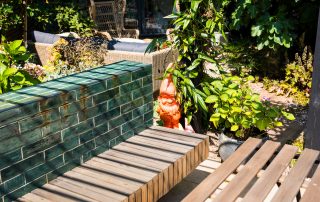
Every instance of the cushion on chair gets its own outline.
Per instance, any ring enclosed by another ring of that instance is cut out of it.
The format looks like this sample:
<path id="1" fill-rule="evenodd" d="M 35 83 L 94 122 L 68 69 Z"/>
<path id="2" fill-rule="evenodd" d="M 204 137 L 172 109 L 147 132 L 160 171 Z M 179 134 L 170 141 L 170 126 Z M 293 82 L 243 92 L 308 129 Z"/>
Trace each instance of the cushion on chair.
<path id="1" fill-rule="evenodd" d="M 52 44 L 59 40 L 61 37 L 57 35 L 43 32 L 37 31 L 33 31 L 32 34 L 32 40 L 35 42 L 50 44 Z"/>
<path id="2" fill-rule="evenodd" d="M 108 49 L 111 50 L 125 51 L 132 52 L 140 52 L 144 53 L 146 50 L 149 44 L 150 43 L 142 43 L 128 42 L 124 42 L 116 40 L 111 40 L 113 41 L 109 41 L 108 45 Z"/>

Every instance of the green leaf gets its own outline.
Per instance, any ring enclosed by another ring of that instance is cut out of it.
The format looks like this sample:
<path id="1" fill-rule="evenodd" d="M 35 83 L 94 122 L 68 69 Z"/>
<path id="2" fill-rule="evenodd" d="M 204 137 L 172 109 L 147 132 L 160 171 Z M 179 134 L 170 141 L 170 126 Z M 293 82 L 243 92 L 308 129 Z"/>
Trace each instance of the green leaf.
<path id="1" fill-rule="evenodd" d="M 222 101 L 227 102 L 229 98 L 230 97 L 226 94 L 222 94 L 220 97 Z"/>
<path id="2" fill-rule="evenodd" d="M 293 114 L 283 111 L 282 112 L 283 116 L 287 119 L 291 121 L 294 120 L 295 120 L 295 118 Z"/>
<path id="3" fill-rule="evenodd" d="M 230 130 L 233 131 L 237 131 L 239 128 L 239 126 L 237 125 L 233 125 Z"/>
<path id="4" fill-rule="evenodd" d="M 215 95 L 211 95 L 207 97 L 205 101 L 207 103 L 213 103 L 219 100 L 218 96 Z"/>
<path id="5" fill-rule="evenodd" d="M 21 40 L 16 40 L 12 42 L 11 42 L 9 46 L 11 51 L 17 50 L 22 44 L 23 41 Z"/>
<path id="6" fill-rule="evenodd" d="M 266 118 L 261 119 L 257 120 L 256 125 L 259 130 L 262 131 L 266 129 L 267 129 L 268 125 L 269 127 L 270 120 Z"/>
<path id="7" fill-rule="evenodd" d="M 283 123 L 279 121 L 277 121 L 273 124 L 278 127 L 284 126 L 283 125 Z"/>

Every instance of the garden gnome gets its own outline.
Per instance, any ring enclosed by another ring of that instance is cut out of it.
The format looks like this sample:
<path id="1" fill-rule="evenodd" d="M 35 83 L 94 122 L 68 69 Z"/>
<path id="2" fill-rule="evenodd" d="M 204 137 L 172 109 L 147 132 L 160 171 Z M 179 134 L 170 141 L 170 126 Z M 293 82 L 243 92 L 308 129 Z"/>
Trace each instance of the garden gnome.
<path id="1" fill-rule="evenodd" d="M 181 117 L 180 106 L 180 105 L 176 99 L 176 89 L 173 82 L 171 73 L 162 82 L 160 88 L 160 94 L 158 98 L 159 106 L 157 110 L 160 116 L 160 118 L 163 122 L 165 127 L 179 129 L 179 121 Z M 166 69 L 171 68 L 173 67 L 173 63 L 170 63 Z"/>

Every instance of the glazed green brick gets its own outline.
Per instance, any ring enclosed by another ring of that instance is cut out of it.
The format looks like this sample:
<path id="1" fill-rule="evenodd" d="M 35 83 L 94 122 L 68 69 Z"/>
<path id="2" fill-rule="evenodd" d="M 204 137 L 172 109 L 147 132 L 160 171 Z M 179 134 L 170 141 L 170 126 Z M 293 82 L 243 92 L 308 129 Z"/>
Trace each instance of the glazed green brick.
<path id="1" fill-rule="evenodd" d="M 132 115 L 133 119 L 134 119 L 138 117 L 143 116 L 144 112 L 144 106 L 141 106 L 136 108 L 132 111 Z"/>
<path id="2" fill-rule="evenodd" d="M 104 145 L 97 146 L 94 150 L 91 151 L 92 156 L 93 155 L 96 156 L 110 149 L 109 144 L 109 142 L 108 142 Z"/>
<path id="3" fill-rule="evenodd" d="M 125 123 L 121 126 L 122 128 L 122 133 L 125 133 L 131 130 L 133 130 L 138 126 L 140 126 L 144 124 L 144 120 L 142 116 L 140 117 L 138 117 L 132 120 Z"/>
<path id="4" fill-rule="evenodd" d="M 152 84 L 148 85 L 147 85 L 141 88 L 137 89 L 133 91 L 132 92 L 132 98 L 135 99 L 142 97 L 146 97 L 147 95 L 152 94 L 153 90 Z M 152 96 L 151 97 L 152 99 Z"/>
<path id="5" fill-rule="evenodd" d="M 69 115 L 61 118 L 61 127 L 63 128 L 67 128 L 75 125 L 79 123 L 78 116 L 78 114 L 72 114 L 74 115 Z"/>
<path id="6" fill-rule="evenodd" d="M 57 132 L 60 131 L 61 131 L 62 127 L 61 129 L 61 120 L 57 120 L 59 121 L 56 121 L 49 123 L 41 128 L 43 136 L 47 136 Z"/>
<path id="7" fill-rule="evenodd" d="M 45 176 L 43 176 L 33 181 L 33 182 L 26 185 L 10 193 L 5 196 L 4 197 L 4 202 L 10 202 L 14 201 L 18 198 L 26 194 L 31 192 L 33 190 L 44 185 L 47 181 Z"/>
<path id="8" fill-rule="evenodd" d="M 80 137 L 80 144 L 82 144 L 91 140 L 94 139 L 95 135 L 95 133 L 91 130 L 86 132 L 85 132 L 79 135 Z"/>
<path id="9" fill-rule="evenodd" d="M 120 115 L 120 107 L 116 107 L 118 108 L 115 108 L 107 112 L 102 114 L 95 117 L 94 116 L 94 121 L 96 126 L 103 124 L 107 124 L 108 120 L 109 120 L 116 117 Z"/>
<path id="10" fill-rule="evenodd" d="M 125 141 L 125 140 L 129 139 L 129 138 L 134 136 L 134 132 L 133 131 L 129 131 L 127 132 L 122 134 L 119 138 L 123 141 Z"/>
<path id="11" fill-rule="evenodd" d="M 48 173 L 47 176 L 48 181 L 50 181 L 57 178 L 58 177 L 69 171 L 78 166 L 80 165 L 78 164 L 72 163 L 68 163 L 53 171 Z"/>
<path id="12" fill-rule="evenodd" d="M 109 89 L 112 88 L 116 87 L 123 84 L 128 83 L 132 81 L 132 74 L 130 73 L 123 73 L 125 74 L 117 75 L 113 75 L 112 78 L 107 80 L 107 85 Z"/>
<path id="13" fill-rule="evenodd" d="M 92 129 L 94 127 L 93 120 L 94 119 L 88 119 L 88 120 L 81 122 L 78 124 L 71 127 L 67 128 L 62 131 L 62 137 L 63 141 L 66 141 L 68 138 L 76 136 L 79 134 Z"/>
<path id="14" fill-rule="evenodd" d="M 146 103 L 144 106 L 144 111 L 145 113 L 150 111 L 153 110 L 153 106 L 154 108 L 153 103 L 154 102 L 149 102 L 151 103 Z"/>
<path id="15" fill-rule="evenodd" d="M 146 104 L 154 101 L 153 97 L 153 93 L 149 93 L 151 94 L 146 94 L 148 95 L 143 96 L 144 102 L 144 104 Z"/>
<path id="16" fill-rule="evenodd" d="M 4 183 L 0 184 L 0 201 L 2 202 L 2 201 L 1 197 L 6 194 L 6 192 L 4 187 Z"/>
<path id="17" fill-rule="evenodd" d="M 61 155 L 49 161 L 44 161 L 46 162 L 33 168 L 25 172 L 25 176 L 26 180 L 27 183 L 31 182 L 40 177 L 60 167 L 64 165 L 64 163 L 63 156 Z"/>
<path id="18" fill-rule="evenodd" d="M 76 113 L 81 110 L 86 109 L 93 106 L 92 102 L 92 98 L 91 97 L 89 98 L 83 98 L 79 99 L 79 101 L 67 104 L 60 106 L 60 113 L 62 117 Z"/>
<path id="19" fill-rule="evenodd" d="M 151 75 L 152 73 L 152 68 L 150 67 L 146 67 L 142 68 L 133 72 L 132 73 L 132 80 L 134 80 L 142 78 L 148 75 Z"/>
<path id="20" fill-rule="evenodd" d="M 138 98 L 140 99 L 136 99 L 128 103 L 121 106 L 121 113 L 125 113 L 134 109 L 143 105 L 144 101 L 143 98 Z"/>
<path id="21" fill-rule="evenodd" d="M 21 135 L 15 136 L 5 140 L 0 141 L 0 154 L 6 153 L 9 151 L 11 151 L 21 147 L 24 145 L 30 144 L 40 140 L 42 138 L 41 129 L 39 128 L 36 129 L 28 132 L 26 132 Z"/>
<path id="22" fill-rule="evenodd" d="M 1 126 L 6 124 L 8 123 L 12 123 L 12 122 L 20 119 L 27 116 L 33 115 L 39 112 L 39 102 L 22 105 L 17 105 L 6 103 L 0 102 L 0 115 L 1 113 L 0 120 L 0 124 Z"/>
<path id="23" fill-rule="evenodd" d="M 26 146 L 22 148 L 22 152 L 24 157 L 25 158 L 34 154 L 38 152 L 44 151 L 52 146 L 57 144 L 61 142 L 61 132 L 58 132 L 58 133 L 51 135 L 47 136 L 39 141 L 36 142 L 32 144 Z"/>
<path id="24" fill-rule="evenodd" d="M 105 133 L 109 130 L 109 126 L 108 123 L 104 123 L 100 125 L 95 127 L 94 129 L 93 127 L 93 130 L 94 136 L 98 136 Z"/>
<path id="25" fill-rule="evenodd" d="M 4 140 L 13 136 L 15 136 L 19 135 L 19 126 L 17 122 L 10 124 L 0 127 L 0 141 Z"/>
<path id="26" fill-rule="evenodd" d="M 88 152 L 84 154 L 83 154 L 82 158 L 83 162 L 85 162 L 89 160 L 95 156 L 93 152 L 92 151 L 92 150 Z"/>
<path id="27" fill-rule="evenodd" d="M 114 88 L 106 91 L 102 93 L 97 94 L 93 96 L 93 100 L 94 104 L 98 104 L 104 102 L 108 101 L 107 100 L 112 98 L 118 95 L 119 95 L 119 87 L 115 88 Z"/>
<path id="28" fill-rule="evenodd" d="M 101 135 L 95 139 L 96 146 L 99 147 L 99 146 L 108 144 L 109 141 L 121 135 L 121 131 L 120 127 L 116 127 L 118 128 L 115 128 L 106 133 Z"/>
<path id="29" fill-rule="evenodd" d="M 92 118 L 108 111 L 108 104 L 109 103 L 106 102 L 102 103 L 98 105 L 91 107 L 90 108 L 79 111 L 79 120 L 82 121 Z"/>
<path id="30" fill-rule="evenodd" d="M 81 88 L 77 90 L 77 99 L 79 100 L 87 97 L 93 95 L 106 91 L 108 89 L 107 86 L 107 81 L 105 80 L 101 81 L 98 81 L 92 84 L 87 85 L 80 87 Z M 109 77 L 111 77 L 110 75 Z"/>
<path id="31" fill-rule="evenodd" d="M 149 120 L 153 119 L 153 111 L 151 111 L 144 114 L 144 122 Z"/>
<path id="32" fill-rule="evenodd" d="M 52 159 L 58 156 L 63 154 L 63 153 L 72 149 L 80 145 L 79 137 L 78 136 L 74 136 L 67 139 L 63 142 L 52 147 L 46 150 L 45 151 L 45 159 L 48 160 Z"/>
<path id="33" fill-rule="evenodd" d="M 40 106 L 40 110 L 42 111 L 44 110 L 53 108 L 58 107 L 64 104 L 69 103 L 76 101 L 76 91 L 69 91 L 71 92 L 63 93 L 62 93 L 58 95 L 52 95 L 52 97 L 49 97 L 39 102 Z"/>
<path id="34" fill-rule="evenodd" d="M 142 81 L 143 79 L 143 86 L 146 86 L 152 84 L 152 75 L 148 75 L 150 76 L 143 77 Z"/>
<path id="35" fill-rule="evenodd" d="M 29 117 L 19 121 L 19 122 L 21 133 L 32 130 L 32 129 L 45 126 L 50 123 L 56 120 L 60 119 L 59 109 L 57 108 L 55 109 L 42 111 L 41 113 L 36 115 L 32 117 Z"/>
<path id="36" fill-rule="evenodd" d="M 115 97 L 109 100 L 108 103 L 108 108 L 109 110 L 127 103 L 132 101 L 132 98 L 131 93 L 127 93 L 127 94 L 121 96 Z"/>
<path id="37" fill-rule="evenodd" d="M 91 142 L 87 142 L 77 147 L 70 151 L 64 153 L 64 159 L 65 163 L 68 163 L 73 162 L 78 163 L 78 160 L 81 159 L 82 155 L 90 151 L 95 148 L 95 145 L 94 141 L 89 141 Z M 79 163 L 81 163 L 80 161 Z"/>
<path id="38" fill-rule="evenodd" d="M 117 143 L 116 139 L 114 139 L 110 141 L 109 144 L 110 148 L 111 148 L 117 145 Z"/>
<path id="39" fill-rule="evenodd" d="M 139 80 L 135 80 L 127 84 L 121 85 L 120 88 L 120 95 L 125 95 L 127 93 L 142 87 L 142 81 L 140 78 Z"/>
<path id="40" fill-rule="evenodd" d="M 20 147 L 19 149 L 14 150 L 0 155 L 0 170 L 6 167 L 16 163 L 22 159 L 22 155 Z"/>
<path id="41" fill-rule="evenodd" d="M 123 114 L 120 116 L 116 118 L 109 120 L 109 128 L 110 130 L 119 126 L 125 123 L 126 122 L 130 121 L 132 118 L 132 112 L 128 112 L 128 113 Z"/>
<path id="42" fill-rule="evenodd" d="M 21 174 L 22 171 L 30 169 L 44 162 L 44 154 L 42 153 L 40 153 L 26 159 L 23 159 L 22 161 L 15 164 L 1 171 L 1 173 L 2 181 L 6 181 L 20 174 Z"/>
<path id="43" fill-rule="evenodd" d="M 20 175 L 19 175 L 5 182 L 4 185 L 5 192 L 8 193 L 20 187 L 21 187 L 26 184 L 25 178 L 23 174 L 22 174 Z"/>

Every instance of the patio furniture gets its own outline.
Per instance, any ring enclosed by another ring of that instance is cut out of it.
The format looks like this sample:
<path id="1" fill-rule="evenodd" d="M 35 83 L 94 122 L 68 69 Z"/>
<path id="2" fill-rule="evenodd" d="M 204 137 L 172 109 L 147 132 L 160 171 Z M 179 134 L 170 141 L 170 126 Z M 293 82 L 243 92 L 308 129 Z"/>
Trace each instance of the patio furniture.
<path id="1" fill-rule="evenodd" d="M 160 79 L 163 75 L 165 71 L 168 64 L 175 61 L 177 57 L 177 51 L 172 49 L 168 48 L 150 53 L 136 52 L 121 51 L 113 50 L 109 50 L 104 60 L 105 64 L 109 64 L 120 61 L 125 60 L 139 62 L 143 63 L 152 64 L 153 70 L 153 75 L 152 73 L 153 81 L 153 91 L 156 96 L 160 88 L 161 81 Z M 42 65 L 46 65 L 51 55 L 51 49 L 53 46 L 53 44 L 40 43 L 36 42 L 34 43 L 29 43 L 31 49 L 33 49 L 33 52 L 36 52 Z"/>
<path id="2" fill-rule="evenodd" d="M 182 200 L 185 202 L 204 201 L 211 198 L 211 201 L 232 201 L 241 200 L 246 202 L 251 201 L 268 201 L 291 202 L 295 199 L 299 201 L 320 201 L 320 168 L 318 164 L 319 151 L 308 149 L 304 150 L 296 162 L 293 162 L 292 159 L 297 156 L 297 147 L 290 145 L 284 145 L 281 149 L 281 144 L 277 142 L 269 141 L 263 143 L 260 139 L 250 138 L 231 156 L 216 170 L 203 181 L 188 195 Z M 227 177 L 230 182 L 225 184 Z M 234 176 L 230 177 L 234 172 Z M 221 186 L 222 182 L 225 185 Z"/>
<path id="3" fill-rule="evenodd" d="M 126 1 L 124 0 L 103 1 L 99 2 L 95 2 L 94 0 L 90 0 L 90 14 L 92 18 L 95 22 L 97 26 L 99 31 L 106 31 L 113 37 L 120 37 L 139 38 L 139 30 L 135 29 L 125 29 L 124 24 L 124 18 L 126 6 Z"/>
<path id="4" fill-rule="evenodd" d="M 128 139 L 124 142 L 82 164 L 45 185 L 21 197 L 18 201 L 125 201 L 156 201 L 165 194 L 185 177 L 199 164 L 208 157 L 209 151 L 209 141 L 208 136 L 197 134 L 191 134 L 176 130 L 160 127 L 151 127 Z"/>

